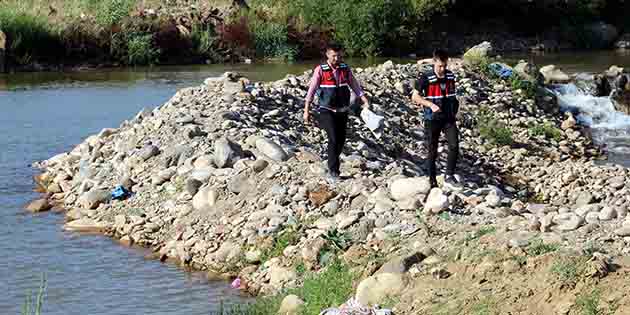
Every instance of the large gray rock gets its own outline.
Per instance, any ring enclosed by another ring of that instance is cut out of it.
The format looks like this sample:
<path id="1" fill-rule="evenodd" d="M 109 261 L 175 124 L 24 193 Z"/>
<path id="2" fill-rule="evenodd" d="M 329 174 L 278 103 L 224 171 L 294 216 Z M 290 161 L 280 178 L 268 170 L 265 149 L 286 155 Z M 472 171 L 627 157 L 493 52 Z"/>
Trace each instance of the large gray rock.
<path id="1" fill-rule="evenodd" d="M 255 143 L 257 150 L 266 156 L 275 161 L 281 162 L 288 160 L 288 155 L 282 147 L 273 141 L 265 138 L 258 138 Z"/>
<path id="2" fill-rule="evenodd" d="M 445 210 L 449 207 L 449 202 L 448 197 L 444 194 L 442 190 L 438 188 L 433 188 L 430 193 L 425 204 L 424 213 L 429 214 L 438 214 Z"/>
<path id="3" fill-rule="evenodd" d="M 481 61 L 486 59 L 492 56 L 493 52 L 493 47 L 491 43 L 487 41 L 486 41 L 474 46 L 465 52 L 463 56 L 465 64 L 472 66 L 476 66 L 480 64 Z"/>
<path id="4" fill-rule="evenodd" d="M 554 65 L 549 65 L 542 67 L 539 71 L 543 76 L 546 84 L 555 83 L 567 83 L 570 81 L 570 77 L 565 73 Z"/>
<path id="5" fill-rule="evenodd" d="M 194 195 L 192 203 L 195 210 L 207 210 L 215 205 L 218 198 L 218 194 L 216 190 L 210 186 L 206 186 L 198 190 L 198 192 Z"/>
<path id="6" fill-rule="evenodd" d="M 240 146 L 232 141 L 225 137 L 222 137 L 215 141 L 214 146 L 214 162 L 216 166 L 220 168 L 231 167 L 242 155 L 242 150 Z"/>
<path id="7" fill-rule="evenodd" d="M 100 204 L 107 203 L 111 197 L 110 192 L 100 189 L 92 189 L 85 193 L 79 198 L 78 202 L 81 207 L 85 209 L 96 209 Z"/>
<path id="8" fill-rule="evenodd" d="M 412 178 L 403 178 L 395 180 L 391 185 L 390 190 L 392 196 L 394 200 L 400 201 L 408 199 L 422 194 L 425 195 L 431 190 L 429 179 L 426 177 L 414 177 Z"/>
<path id="9" fill-rule="evenodd" d="M 64 225 L 64 230 L 69 231 L 77 232 L 96 233 L 100 233 L 104 232 L 112 226 L 107 223 L 87 218 L 83 218 L 69 222 Z"/>
<path id="10" fill-rule="evenodd" d="M 401 295 L 406 285 L 406 280 L 402 274 L 392 273 L 380 273 L 365 279 L 359 283 L 356 293 L 356 299 L 364 305 L 370 305 L 381 304 L 390 298 L 394 298 Z"/>

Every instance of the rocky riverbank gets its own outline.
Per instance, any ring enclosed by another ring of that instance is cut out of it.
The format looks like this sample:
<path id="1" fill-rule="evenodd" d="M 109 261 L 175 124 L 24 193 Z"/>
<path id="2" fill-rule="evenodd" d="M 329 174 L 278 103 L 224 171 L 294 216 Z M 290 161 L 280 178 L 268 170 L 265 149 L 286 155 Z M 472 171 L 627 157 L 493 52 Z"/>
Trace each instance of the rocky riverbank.
<path id="1" fill-rule="evenodd" d="M 342 181 L 333 187 L 325 182 L 325 135 L 320 129 L 305 126 L 300 120 L 310 72 L 273 82 L 252 82 L 233 73 L 206 80 L 202 85 L 180 90 L 169 101 L 153 110 L 144 110 L 117 128 L 102 129 L 72 150 L 36 164 L 45 171 L 35 179 L 45 197 L 28 206 L 31 211 L 65 208 L 66 230 L 102 232 L 123 242 L 152 248 L 160 260 L 172 260 L 183 265 L 241 278 L 241 288 L 255 294 L 268 295 L 303 284 L 304 275 L 325 269 L 332 260 L 340 259 L 358 275 L 357 298 L 364 303 L 381 303 L 388 298 L 403 298 L 420 289 L 418 281 L 427 275 L 437 279 L 465 276 L 448 264 L 475 262 L 480 251 L 502 250 L 516 263 L 506 267 L 505 260 L 481 259 L 489 269 L 527 273 L 533 249 L 565 249 L 590 254 L 588 265 L 600 263 L 608 271 L 613 258 L 630 252 L 629 169 L 594 163 L 602 155 L 589 138 L 588 128 L 578 125 L 571 114 L 561 112 L 553 95 L 520 87 L 517 80 L 501 80 L 457 60 L 452 66 L 459 82 L 461 151 L 459 171 L 466 185 L 462 190 L 430 189 L 424 166 L 426 154 L 420 110 L 409 103 L 412 80 L 427 63 L 397 65 L 389 61 L 377 67 L 354 70 L 372 102 L 372 109 L 386 117 L 382 138 L 377 138 L 355 117 L 351 117 L 349 137 L 342 159 Z M 514 68 L 522 80 L 538 76 L 534 65 L 521 64 Z M 120 185 L 133 194 L 122 200 L 111 200 L 111 191 Z M 400 303 L 399 313 L 415 314 L 414 303 Z M 439 164 L 445 166 L 444 153 Z"/>

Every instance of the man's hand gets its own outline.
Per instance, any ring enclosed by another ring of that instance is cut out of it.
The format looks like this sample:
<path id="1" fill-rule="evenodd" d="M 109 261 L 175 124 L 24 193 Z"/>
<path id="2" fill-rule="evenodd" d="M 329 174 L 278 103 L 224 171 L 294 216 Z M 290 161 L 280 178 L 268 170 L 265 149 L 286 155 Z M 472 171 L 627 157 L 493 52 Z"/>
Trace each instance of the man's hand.
<path id="1" fill-rule="evenodd" d="M 310 118 L 310 114 L 308 110 L 305 110 L 304 115 L 303 113 L 304 124 L 309 125 L 311 124 Z"/>
<path id="2" fill-rule="evenodd" d="M 438 106 L 434 104 L 433 103 L 430 107 L 433 113 L 436 113 L 441 111 L 441 108 Z"/>
<path id="3" fill-rule="evenodd" d="M 364 94 L 361 98 L 362 102 L 363 102 L 362 107 L 364 109 L 369 109 L 370 107 L 369 101 L 365 95 Z"/>
<path id="4" fill-rule="evenodd" d="M 415 103 L 417 105 L 422 105 L 422 98 L 417 90 L 414 90 L 411 98 L 413 103 Z"/>

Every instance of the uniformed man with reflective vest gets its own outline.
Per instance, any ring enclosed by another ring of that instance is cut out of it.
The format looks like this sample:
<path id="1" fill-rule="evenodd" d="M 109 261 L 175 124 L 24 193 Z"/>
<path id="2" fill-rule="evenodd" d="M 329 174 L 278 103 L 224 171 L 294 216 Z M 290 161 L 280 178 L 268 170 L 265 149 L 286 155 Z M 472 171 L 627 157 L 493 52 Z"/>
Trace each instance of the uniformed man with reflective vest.
<path id="1" fill-rule="evenodd" d="M 326 131 L 328 142 L 328 179 L 332 184 L 340 178 L 340 158 L 346 138 L 346 131 L 351 98 L 351 90 L 363 101 L 363 108 L 369 107 L 369 102 L 348 65 L 342 62 L 342 47 L 336 44 L 328 44 L 325 53 L 327 60 L 315 68 L 305 101 L 304 118 L 305 125 L 311 123 L 310 109 L 314 97 L 317 91 L 318 96 L 319 126 Z"/>
<path id="2" fill-rule="evenodd" d="M 456 97 L 455 75 L 447 68 L 449 57 L 445 50 L 436 50 L 433 55 L 433 70 L 419 75 L 418 83 L 413 92 L 412 99 L 414 103 L 423 107 L 424 123 L 428 149 L 428 169 L 431 186 L 433 188 L 438 186 L 436 175 L 436 160 L 438 156 L 438 145 L 441 132 L 445 134 L 448 142 L 448 152 L 446 173 L 444 179 L 444 186 L 452 190 L 460 189 L 460 179 L 455 174 L 459 151 L 459 138 L 456 117 L 459 107 L 459 103 Z"/>

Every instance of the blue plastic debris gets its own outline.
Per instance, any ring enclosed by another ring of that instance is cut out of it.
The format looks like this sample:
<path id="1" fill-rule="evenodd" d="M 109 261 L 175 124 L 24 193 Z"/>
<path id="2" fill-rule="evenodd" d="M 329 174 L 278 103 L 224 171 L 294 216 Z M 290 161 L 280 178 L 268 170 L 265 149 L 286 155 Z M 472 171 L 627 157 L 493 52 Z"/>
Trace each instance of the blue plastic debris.
<path id="1" fill-rule="evenodd" d="M 503 64 L 494 62 L 496 63 L 494 63 L 490 64 L 489 67 L 492 72 L 498 76 L 503 79 L 506 79 L 512 76 L 513 72 L 513 70 L 507 66 Z"/>
<path id="2" fill-rule="evenodd" d="M 111 194 L 112 199 L 118 199 L 123 200 L 129 197 L 131 194 L 128 190 L 121 185 L 115 187 Z"/>

